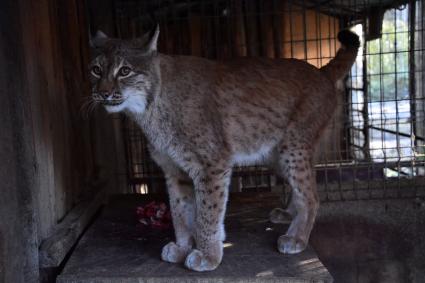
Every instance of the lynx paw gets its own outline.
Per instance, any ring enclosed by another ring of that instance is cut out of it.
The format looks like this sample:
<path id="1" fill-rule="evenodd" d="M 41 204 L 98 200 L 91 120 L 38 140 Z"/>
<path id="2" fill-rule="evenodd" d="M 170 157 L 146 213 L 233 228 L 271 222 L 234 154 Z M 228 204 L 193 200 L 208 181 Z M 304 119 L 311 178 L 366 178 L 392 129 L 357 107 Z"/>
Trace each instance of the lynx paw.
<path id="1" fill-rule="evenodd" d="M 275 223 L 275 224 L 282 223 L 287 224 L 291 222 L 292 217 L 290 213 L 280 208 L 275 208 L 270 212 L 269 217 L 270 222 Z"/>
<path id="2" fill-rule="evenodd" d="M 216 269 L 220 263 L 221 260 L 214 260 L 206 257 L 201 251 L 194 249 L 187 257 L 185 261 L 185 266 L 189 269 L 196 271 L 210 271 Z"/>
<path id="3" fill-rule="evenodd" d="M 186 257 L 190 252 L 191 251 L 191 247 L 183 247 L 179 246 L 173 242 L 169 242 L 168 244 L 163 247 L 161 256 L 162 260 L 173 263 L 179 263 L 184 261 Z"/>
<path id="4" fill-rule="evenodd" d="M 278 242 L 278 249 L 280 253 L 287 254 L 295 254 L 301 252 L 307 247 L 307 243 L 298 238 L 286 235 L 283 235 L 279 237 Z"/>

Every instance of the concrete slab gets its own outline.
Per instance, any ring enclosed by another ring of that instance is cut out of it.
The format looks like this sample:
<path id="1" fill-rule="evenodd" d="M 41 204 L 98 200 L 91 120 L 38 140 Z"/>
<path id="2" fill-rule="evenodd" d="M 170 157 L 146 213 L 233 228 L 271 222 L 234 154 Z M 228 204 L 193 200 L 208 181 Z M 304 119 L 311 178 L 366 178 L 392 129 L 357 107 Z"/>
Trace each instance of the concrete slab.
<path id="1" fill-rule="evenodd" d="M 306 282 L 333 282 L 332 277 L 311 248 L 297 255 L 282 255 L 277 251 L 276 244 L 278 236 L 284 233 L 287 227 L 273 224 L 268 221 L 268 214 L 271 209 L 279 205 L 279 197 L 268 194 L 237 194 L 231 196 L 226 219 L 227 238 L 225 244 L 224 258 L 222 263 L 215 271 L 200 273 L 191 271 L 184 268 L 183 264 L 170 264 L 160 260 L 161 247 L 173 238 L 172 231 L 160 231 L 144 228 L 138 225 L 135 216 L 135 208 L 149 200 L 139 196 L 117 196 L 105 208 L 101 216 L 81 240 L 62 273 L 58 278 L 58 283 L 116 283 L 139 282 L 159 283 L 166 282 Z"/>

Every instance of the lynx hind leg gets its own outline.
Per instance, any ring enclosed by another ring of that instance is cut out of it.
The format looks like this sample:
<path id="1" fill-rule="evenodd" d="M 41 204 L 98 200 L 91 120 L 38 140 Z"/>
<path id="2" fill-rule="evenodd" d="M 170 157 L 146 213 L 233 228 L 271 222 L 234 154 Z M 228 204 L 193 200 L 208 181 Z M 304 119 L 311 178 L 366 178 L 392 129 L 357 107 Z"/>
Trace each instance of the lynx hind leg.
<path id="1" fill-rule="evenodd" d="M 286 210 L 281 208 L 275 208 L 270 212 L 269 217 L 269 221 L 275 224 L 286 224 L 290 223 L 292 219 L 292 215 Z"/>
<path id="2" fill-rule="evenodd" d="M 292 201 L 292 193 L 289 197 L 289 202 L 286 209 L 283 209 L 279 207 L 275 208 L 270 212 L 269 217 L 269 221 L 276 224 L 289 224 L 291 221 L 296 215 L 296 209 L 293 202 Z M 282 195 L 282 202 L 286 207 L 286 201 L 284 197 Z M 277 175 L 281 175 L 281 171 L 276 168 L 276 173 Z"/>
<path id="3" fill-rule="evenodd" d="M 195 216 L 194 203 L 194 191 L 191 179 L 175 165 L 170 158 L 157 152 L 151 148 L 150 151 L 153 158 L 162 169 L 164 171 L 166 180 L 170 203 L 170 206 L 175 234 L 175 242 L 170 242 L 163 247 L 161 255 L 162 260 L 175 263 L 183 262 L 192 249 L 194 241 L 194 220 Z"/>
<path id="4" fill-rule="evenodd" d="M 298 253 L 304 250 L 307 246 L 310 235 L 317 213 L 319 204 L 313 170 L 311 162 L 311 157 L 312 151 L 304 148 L 290 148 L 286 146 L 280 153 L 279 165 L 282 171 L 282 175 L 287 179 L 292 191 L 292 195 L 290 203 L 290 210 L 292 210 L 294 216 L 286 234 L 279 237 L 278 242 L 278 249 L 281 253 L 290 254 Z"/>

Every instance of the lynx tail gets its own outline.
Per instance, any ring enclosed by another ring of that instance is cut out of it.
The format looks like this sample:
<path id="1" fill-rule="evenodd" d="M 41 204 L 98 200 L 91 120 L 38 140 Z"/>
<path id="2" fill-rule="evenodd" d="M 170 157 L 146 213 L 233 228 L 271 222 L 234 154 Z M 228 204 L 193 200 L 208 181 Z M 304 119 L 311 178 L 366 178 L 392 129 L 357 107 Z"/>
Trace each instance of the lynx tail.
<path id="1" fill-rule="evenodd" d="M 357 53 L 360 46 L 360 41 L 358 35 L 348 30 L 343 30 L 338 33 L 338 39 L 342 45 L 338 51 L 335 57 L 328 64 L 321 68 L 321 69 L 332 81 L 336 83 L 343 79 L 347 75 L 356 59 Z"/>

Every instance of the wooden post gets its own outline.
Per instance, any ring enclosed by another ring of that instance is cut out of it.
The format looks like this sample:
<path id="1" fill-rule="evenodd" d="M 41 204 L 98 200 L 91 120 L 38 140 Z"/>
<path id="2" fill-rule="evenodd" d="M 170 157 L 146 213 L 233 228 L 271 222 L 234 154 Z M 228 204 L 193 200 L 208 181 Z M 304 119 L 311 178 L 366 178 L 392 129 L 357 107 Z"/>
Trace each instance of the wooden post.
<path id="1" fill-rule="evenodd" d="M 26 1 L 3 1 L 0 11 L 0 84 L 2 100 L 0 104 L 0 159 L 3 163 L 0 167 L 0 182 L 1 186 L 0 211 L 0 282 L 33 283 L 39 282 L 37 222 L 35 207 L 38 189 L 37 176 L 37 165 L 35 156 L 34 137 L 34 131 L 31 119 L 31 86 L 27 84 L 27 65 L 25 59 L 26 49 L 34 47 L 23 45 L 23 29 L 31 27 L 24 26 L 22 17 L 28 6 L 24 5 Z"/>
<path id="2" fill-rule="evenodd" d="M 234 32 L 233 37 L 234 35 L 233 46 L 233 52 L 236 57 L 247 56 L 247 51 L 245 29 L 243 12 L 242 5 L 242 1 L 237 0 L 233 0 L 231 3 L 231 7 L 232 23 Z"/>
<path id="3" fill-rule="evenodd" d="M 283 56 L 283 52 L 282 48 L 283 44 L 283 30 L 284 30 L 283 26 L 284 20 L 283 20 L 285 15 L 283 11 L 283 7 L 282 0 L 273 0 L 272 3 L 272 20 L 274 51 L 275 58 L 282 58 Z"/>
<path id="4" fill-rule="evenodd" d="M 259 1 L 259 10 L 260 34 L 259 36 L 262 53 L 261 55 L 271 58 L 275 58 L 274 49 L 274 44 L 273 35 L 274 37 L 273 28 L 273 19 L 272 15 L 273 9 L 273 1 Z"/>
<path id="5" fill-rule="evenodd" d="M 258 17 L 257 0 L 245 0 L 246 7 L 245 12 L 245 25 L 247 44 L 248 55 L 253 57 L 261 55 L 261 50 L 259 42 L 260 42 L 258 27 Z"/>

